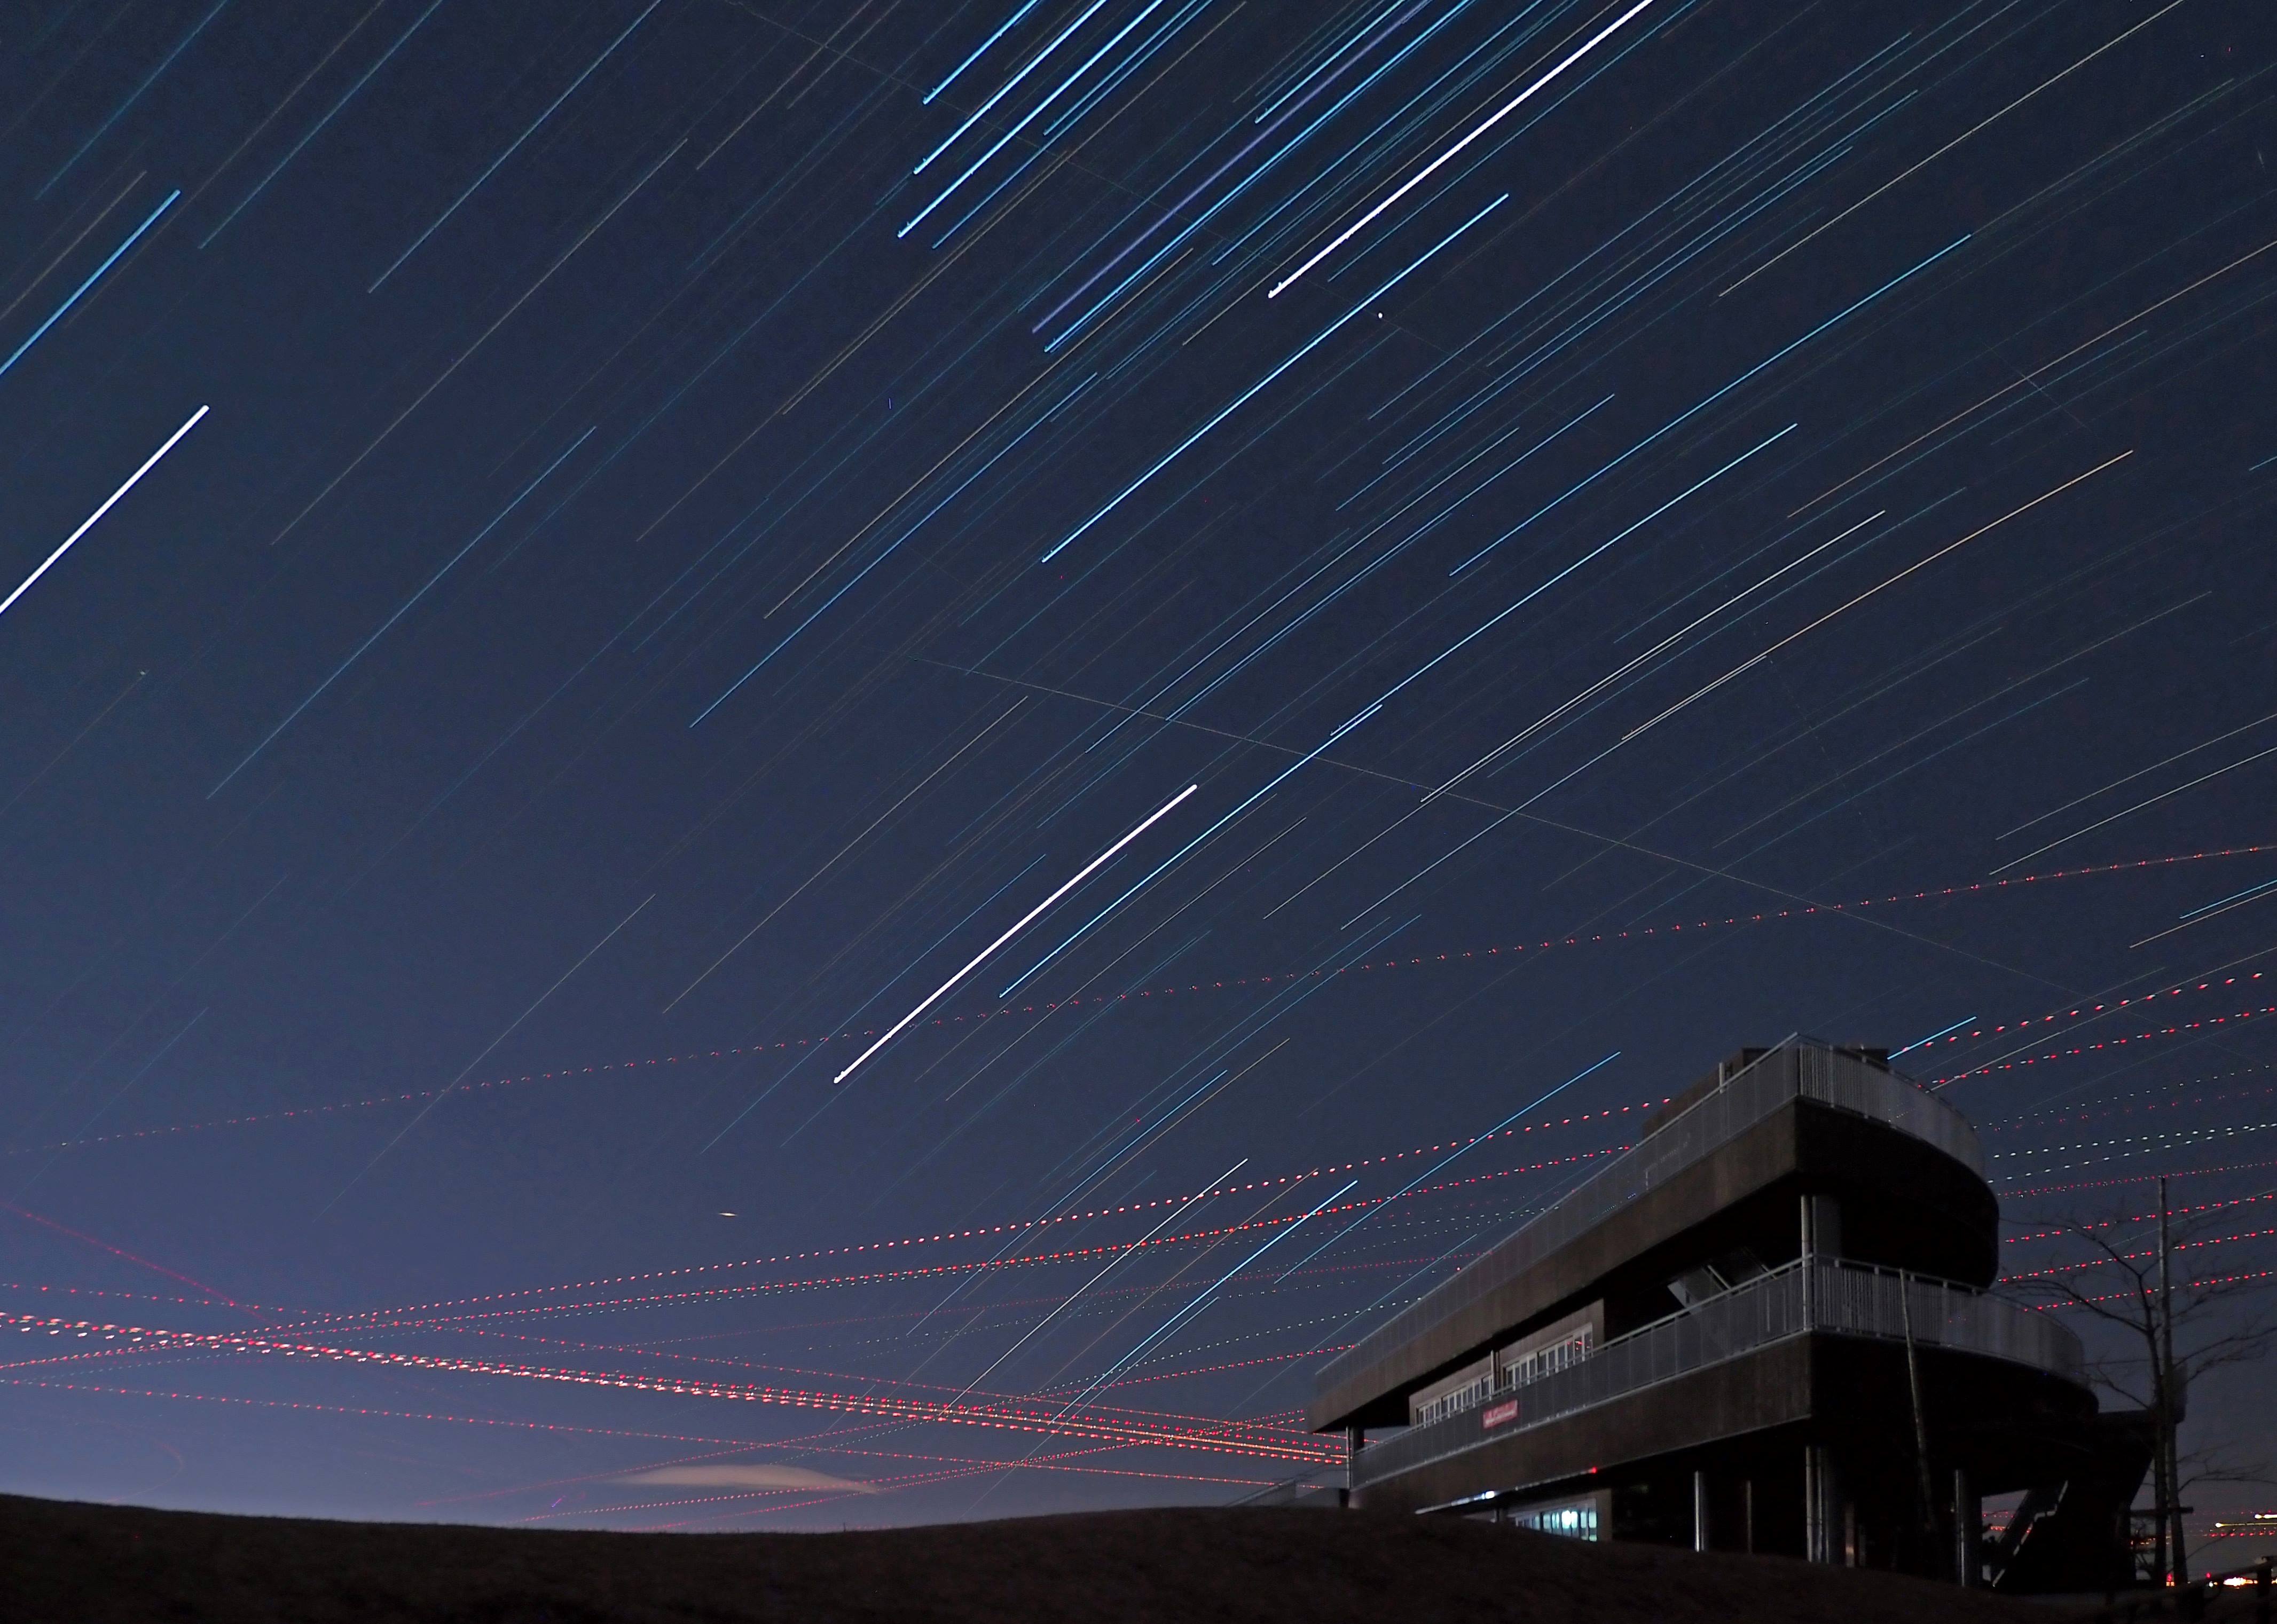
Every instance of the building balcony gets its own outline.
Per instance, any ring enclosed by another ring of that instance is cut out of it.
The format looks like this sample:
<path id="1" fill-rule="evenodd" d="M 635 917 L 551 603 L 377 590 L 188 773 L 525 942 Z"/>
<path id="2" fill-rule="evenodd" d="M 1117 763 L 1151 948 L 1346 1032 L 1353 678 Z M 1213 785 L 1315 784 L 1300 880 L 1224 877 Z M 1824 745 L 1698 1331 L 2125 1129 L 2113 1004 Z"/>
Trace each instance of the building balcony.
<path id="1" fill-rule="evenodd" d="M 1441 1286 L 1383 1323 L 1321 1371 L 1309 1421 L 1317 1429 L 1398 1424 L 1410 1419 L 1406 1395 L 1447 1378 L 1492 1349 L 1603 1300 L 1607 1306 L 1599 1339 L 1658 1320 L 1675 1281 L 1686 1302 L 1717 1284 L 1715 1271 L 1687 1278 L 1725 1251 L 1756 1255 L 1745 1274 L 1794 1257 L 1795 1194 L 1829 1195 L 1848 1235 L 1821 1239 L 1814 1251 L 1900 1267 L 1918 1275 L 1988 1284 L 1997 1268 L 1997 1204 L 1984 1180 L 1984 1153 L 1969 1123 L 1943 1101 L 1865 1056 L 1799 1039 L 1725 1065 L 1666 1107 L 1632 1149 L 1565 1194 Z M 1723 1270 L 1721 1284 L 1738 1284 L 1742 1271 Z"/>
<path id="2" fill-rule="evenodd" d="M 1833 1259 L 1796 1260 L 1657 1322 L 1608 1341 L 1583 1361 L 1526 1384 L 1493 1389 L 1475 1404 L 1440 1420 L 1370 1443 L 1352 1459 L 1351 1484 L 1356 1491 L 1489 1446 L 1515 1465 L 1527 1434 L 1554 1423 L 1812 1335 L 1913 1347 L 1923 1354 L 1961 1355 L 1993 1360 L 2084 1387 L 2083 1355 L 2078 1338 L 2053 1318 L 1965 1286 Z M 1676 1407 L 1664 1415 L 1666 1448 L 1708 1442 L 1711 1419 Z"/>

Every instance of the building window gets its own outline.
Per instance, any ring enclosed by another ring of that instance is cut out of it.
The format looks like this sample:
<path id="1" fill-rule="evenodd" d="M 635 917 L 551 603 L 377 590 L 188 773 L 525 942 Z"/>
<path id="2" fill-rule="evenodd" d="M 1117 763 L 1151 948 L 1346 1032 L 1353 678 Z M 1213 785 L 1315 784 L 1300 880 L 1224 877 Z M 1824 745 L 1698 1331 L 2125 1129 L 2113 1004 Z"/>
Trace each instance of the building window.
<path id="1" fill-rule="evenodd" d="M 1482 1376 L 1474 1381 L 1416 1407 L 1412 1425 L 1428 1424 L 1475 1406 L 1487 1398 L 1489 1389 L 1489 1377 Z"/>
<path id="2" fill-rule="evenodd" d="M 1584 1325 L 1565 1340 L 1538 1348 L 1512 1360 L 1504 1366 L 1503 1383 L 1509 1387 L 1527 1385 L 1577 1363 L 1589 1355 L 1595 1343 L 1591 1328 Z"/>
<path id="3" fill-rule="evenodd" d="M 1523 1507 L 1507 1513 L 1505 1520 L 1512 1525 L 1563 1537 L 1595 1541 L 1600 1537 L 1597 1503 L 1593 1499 L 1556 1505 Z"/>

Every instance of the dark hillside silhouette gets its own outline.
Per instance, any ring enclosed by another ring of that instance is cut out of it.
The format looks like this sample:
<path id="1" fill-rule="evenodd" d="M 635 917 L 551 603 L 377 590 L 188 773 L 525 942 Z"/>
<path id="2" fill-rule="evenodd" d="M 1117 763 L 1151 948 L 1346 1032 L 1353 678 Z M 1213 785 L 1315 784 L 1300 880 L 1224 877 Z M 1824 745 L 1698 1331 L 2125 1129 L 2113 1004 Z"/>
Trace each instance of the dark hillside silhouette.
<path id="1" fill-rule="evenodd" d="M 636 1535 L 242 1518 L 0 1497 L 0 1594 L 11 1620 L 98 1624 L 225 1620 L 229 1624 L 727 1624 L 747 1620 L 1094 1620 L 1230 1624 L 1238 1620 L 1419 1624 L 1505 1619 L 1547 1624 L 1749 1620 L 1751 1624 L 2022 1624 L 2068 1613 L 1891 1575 L 1631 1545 L 1600 1546 L 1451 1520 L 1270 1509 L 1165 1509 L 837 1534 Z"/>

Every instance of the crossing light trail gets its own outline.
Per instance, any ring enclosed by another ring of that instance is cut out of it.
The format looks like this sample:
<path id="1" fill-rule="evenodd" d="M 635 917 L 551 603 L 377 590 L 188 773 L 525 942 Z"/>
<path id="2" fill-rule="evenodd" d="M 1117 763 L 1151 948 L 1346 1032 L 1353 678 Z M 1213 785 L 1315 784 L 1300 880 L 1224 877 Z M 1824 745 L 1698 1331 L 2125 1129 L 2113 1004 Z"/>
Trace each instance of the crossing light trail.
<path id="1" fill-rule="evenodd" d="M 919 1264 L 832 1275 L 806 1275 L 601 1296 L 576 1295 L 624 1284 L 712 1274 L 781 1263 L 785 1257 L 684 1266 L 603 1280 L 533 1287 L 476 1297 L 346 1313 L 307 1314 L 293 1329 L 450 1330 L 557 1317 L 704 1306 L 883 1286 L 958 1280 L 958 1290 L 981 1278 L 1192 1246 L 1211 1247 L 1230 1236 L 1284 1229 L 1305 1220 L 1302 1215 L 1255 1218 L 1167 1235 L 1035 1252 L 1016 1251 L 1017 1234 L 1062 1223 L 1089 1222 L 1103 1215 L 1097 1211 L 949 1234 L 822 1249 L 798 1257 L 819 1257 L 1012 1234 L 991 1256 L 961 1262 Z M 1566 1173 L 1618 1155 L 1631 1147 L 1619 1142 L 1425 1185 L 1412 1184 L 1397 1193 L 1326 1203 L 1319 1210 L 1334 1214 L 1364 1213 L 1390 1203 L 1471 1191 L 1540 1172 Z M 1449 1150 L 1436 1147 L 1201 1191 L 1183 1203 L 1294 1186 L 1332 1173 Z M 1171 1203 L 1168 1199 L 1107 1210 L 1109 1217 Z M 1502 1135 L 1530 1134 L 1546 1124 L 1502 1129 Z M 1641 1113 L 1665 1099 L 1619 1110 Z M 1457 1142 L 1458 1151 L 1484 1142 L 1475 1138 Z M 945 1302 L 925 1311 L 926 1318 L 940 1311 Z"/>
<path id="2" fill-rule="evenodd" d="M 0 615 L 9 609 L 110 512 L 180 440 L 207 415 L 210 407 L 202 405 L 128 478 L 16 588 L 0 603 Z"/>
<path id="3" fill-rule="evenodd" d="M 1679 938 L 1688 933 L 1843 915 L 1900 904 L 2026 892 L 2060 880 L 2144 872 L 2186 863 L 2266 854 L 2276 847 L 2266 844 L 2053 870 L 1837 902 L 1806 904 L 1759 913 L 1688 919 L 1623 930 L 1441 951 L 1310 969 L 1233 976 L 1054 998 L 1032 1006 L 1008 1006 L 933 1018 L 932 1026 L 945 1030 L 1020 1016 L 1046 1016 L 1056 1011 L 1110 1004 L 1136 1005 L 1221 991 L 1268 989 L 1298 981 L 1381 975 L 1416 968 L 1495 964 L 1520 955 L 1585 946 Z M 0 1151 L 1 1158 L 293 1121 L 313 1121 L 346 1112 L 414 1106 L 437 1097 L 438 1090 L 399 1092 L 229 1117 L 179 1122 L 62 1141 L 20 1145 Z M 639 1072 L 644 1069 L 793 1051 L 874 1035 L 874 1028 L 841 1031 L 507 1075 L 460 1085 L 462 1092 L 491 1091 Z"/>
<path id="4" fill-rule="evenodd" d="M 925 1013 L 999 949 L 1162 817 L 1198 791 L 1199 785 L 1189 785 L 1050 894 L 879 1037 L 853 1061 L 833 1078 L 834 1086 L 841 1084 L 874 1054 Z"/>

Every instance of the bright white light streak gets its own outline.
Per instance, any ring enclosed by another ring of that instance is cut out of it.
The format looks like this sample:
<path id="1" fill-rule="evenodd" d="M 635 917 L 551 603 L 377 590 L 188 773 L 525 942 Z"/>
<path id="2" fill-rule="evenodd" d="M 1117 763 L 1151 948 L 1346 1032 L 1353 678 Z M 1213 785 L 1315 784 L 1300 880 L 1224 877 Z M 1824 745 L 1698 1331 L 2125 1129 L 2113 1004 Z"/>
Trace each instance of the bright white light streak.
<path id="1" fill-rule="evenodd" d="M 86 520 L 14 590 L 0 604 L 0 614 L 4 614 L 117 504 L 207 414 L 210 407 L 202 405 L 175 432 Z"/>
<path id="2" fill-rule="evenodd" d="M 998 996 L 1007 998 L 1123 904 L 1250 808 L 1358 726 L 1373 717 L 1382 707 L 1379 700 L 1338 726 L 1322 742 L 1258 789 L 1103 908 L 1009 984 Z"/>
<path id="3" fill-rule="evenodd" d="M 1273 299 L 1398 201 L 1402 198 L 1641 12 L 1649 8 L 1655 0 L 1636 0 L 1626 11 L 1557 64 L 1366 213 L 1268 291 L 1267 298 Z"/>
<path id="4" fill-rule="evenodd" d="M 1001 947 L 1169 812 L 1198 791 L 1199 785 L 1191 784 L 1050 894 L 872 1043 L 865 1051 L 833 1079 L 834 1086 L 842 1083 L 852 1073 L 948 993 Z"/>

